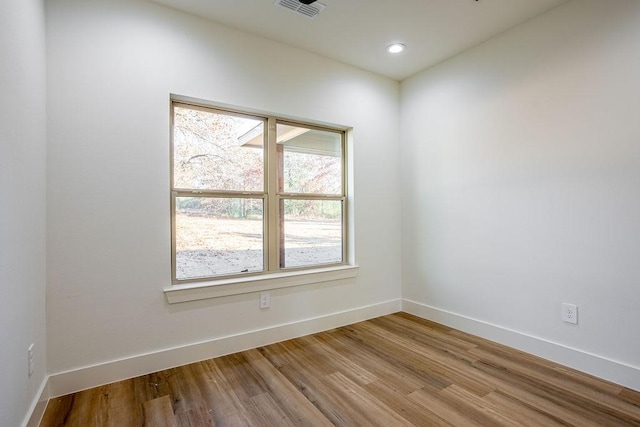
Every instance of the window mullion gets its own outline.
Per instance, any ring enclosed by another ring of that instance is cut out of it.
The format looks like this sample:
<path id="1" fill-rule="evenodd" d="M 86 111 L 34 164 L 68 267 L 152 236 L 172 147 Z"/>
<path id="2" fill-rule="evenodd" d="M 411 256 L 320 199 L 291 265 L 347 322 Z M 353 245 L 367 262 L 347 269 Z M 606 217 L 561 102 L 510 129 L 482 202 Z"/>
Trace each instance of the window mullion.
<path id="1" fill-rule="evenodd" d="M 266 174 L 267 196 L 266 235 L 265 243 L 266 247 L 267 261 L 266 265 L 269 271 L 275 271 L 279 269 L 279 248 L 280 244 L 279 239 L 279 201 L 277 196 L 278 192 L 278 157 L 276 139 L 276 119 L 269 116 L 267 130 L 267 163 Z"/>

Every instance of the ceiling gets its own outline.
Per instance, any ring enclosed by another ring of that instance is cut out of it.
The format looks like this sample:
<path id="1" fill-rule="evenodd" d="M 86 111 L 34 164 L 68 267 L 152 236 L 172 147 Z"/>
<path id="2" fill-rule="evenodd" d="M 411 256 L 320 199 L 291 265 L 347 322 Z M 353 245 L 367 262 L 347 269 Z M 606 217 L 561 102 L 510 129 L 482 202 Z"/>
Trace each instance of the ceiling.
<path id="1" fill-rule="evenodd" d="M 300 48 L 397 80 L 402 80 L 418 72 L 487 40 L 568 0 L 318 0 L 327 6 L 314 20 L 274 5 L 274 0 L 151 0 L 161 4 L 207 18 L 215 22 Z M 394 55 L 387 53 L 385 47 L 393 42 L 403 42 L 407 47 L 405 52 Z"/>

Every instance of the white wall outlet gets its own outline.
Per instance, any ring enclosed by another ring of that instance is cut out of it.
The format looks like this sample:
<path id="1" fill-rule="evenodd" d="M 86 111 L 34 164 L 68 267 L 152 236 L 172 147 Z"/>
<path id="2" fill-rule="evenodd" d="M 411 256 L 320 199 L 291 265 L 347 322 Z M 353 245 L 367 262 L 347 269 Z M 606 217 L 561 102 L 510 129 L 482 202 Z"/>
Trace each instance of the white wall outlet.
<path id="1" fill-rule="evenodd" d="M 34 371 L 34 344 L 32 343 L 28 348 L 28 375 L 31 377 Z"/>
<path id="2" fill-rule="evenodd" d="M 260 307 L 261 309 L 265 309 L 270 307 L 270 293 L 268 292 L 262 292 L 260 295 Z"/>
<path id="3" fill-rule="evenodd" d="M 562 320 L 567 323 L 576 324 L 578 323 L 578 308 L 575 304 L 562 303 Z"/>

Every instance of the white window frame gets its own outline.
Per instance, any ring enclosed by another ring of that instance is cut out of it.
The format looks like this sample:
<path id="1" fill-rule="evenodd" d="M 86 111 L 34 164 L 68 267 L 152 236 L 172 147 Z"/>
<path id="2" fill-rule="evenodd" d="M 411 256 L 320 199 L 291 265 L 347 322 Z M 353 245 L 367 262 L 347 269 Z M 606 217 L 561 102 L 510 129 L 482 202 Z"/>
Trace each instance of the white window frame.
<path id="1" fill-rule="evenodd" d="M 349 216 L 347 140 L 347 128 L 328 126 L 235 108 L 231 108 L 172 97 L 170 107 L 170 192 L 171 226 L 171 287 L 164 290 L 169 303 L 175 303 L 316 283 L 353 278 L 357 276 L 358 267 L 349 263 L 351 254 L 349 248 Z M 227 192 L 174 188 L 174 153 L 173 130 L 174 106 L 198 109 L 211 112 L 239 116 L 264 121 L 266 130 L 264 143 L 265 179 L 264 192 Z M 259 272 L 250 272 L 180 280 L 176 279 L 176 197 L 195 197 L 230 197 L 263 198 L 264 242 L 264 270 Z M 276 134 L 277 124 L 282 124 L 338 133 L 341 137 L 342 194 L 297 194 L 277 191 L 277 149 Z M 325 200 L 336 200 L 342 202 L 342 263 L 286 268 L 280 268 L 280 203 L 281 199 Z"/>

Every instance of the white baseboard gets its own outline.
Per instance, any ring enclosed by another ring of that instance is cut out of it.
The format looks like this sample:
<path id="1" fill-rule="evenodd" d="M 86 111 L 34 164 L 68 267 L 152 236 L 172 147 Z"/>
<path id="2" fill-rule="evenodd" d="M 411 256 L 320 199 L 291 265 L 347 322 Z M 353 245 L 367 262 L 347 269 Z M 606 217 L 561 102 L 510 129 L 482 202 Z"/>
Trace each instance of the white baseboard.
<path id="1" fill-rule="evenodd" d="M 355 309 L 256 330 L 188 345 L 140 355 L 50 375 L 48 387 L 50 397 L 60 396 L 98 386 L 170 368 L 225 355 L 295 338 L 401 311 L 402 301 L 397 299 Z"/>
<path id="2" fill-rule="evenodd" d="M 402 311 L 500 343 L 636 390 L 640 391 L 640 368 L 619 362 L 506 328 L 412 301 L 398 299 L 327 315 L 251 331 L 243 333 L 127 358 L 49 375 L 44 380 L 23 427 L 37 426 L 44 412 L 48 399 L 102 385 L 166 369 L 254 348 Z"/>
<path id="3" fill-rule="evenodd" d="M 635 390 L 640 391 L 640 367 L 633 366 L 537 337 L 440 309 L 410 300 L 402 299 L 402 311 L 451 327 L 543 358 L 621 385 Z"/>
<path id="4" fill-rule="evenodd" d="M 36 427 L 39 425 L 49 399 L 50 398 L 48 384 L 49 376 L 47 375 L 43 380 L 33 401 L 30 407 L 26 417 L 22 424 L 22 427 Z"/>

